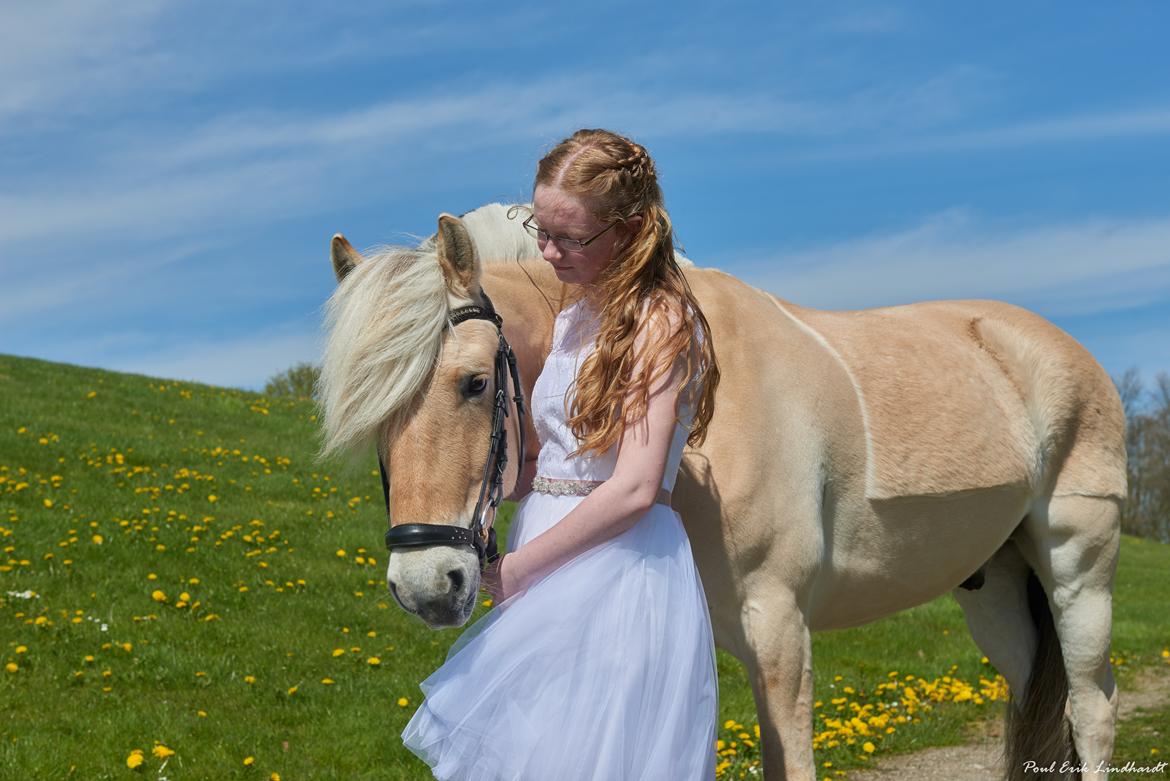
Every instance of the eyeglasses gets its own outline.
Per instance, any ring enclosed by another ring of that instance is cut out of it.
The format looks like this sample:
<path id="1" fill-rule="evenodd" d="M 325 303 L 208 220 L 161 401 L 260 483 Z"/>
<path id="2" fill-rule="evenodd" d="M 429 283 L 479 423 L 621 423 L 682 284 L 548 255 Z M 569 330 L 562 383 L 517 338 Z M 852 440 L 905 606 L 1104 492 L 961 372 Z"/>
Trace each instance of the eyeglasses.
<path id="1" fill-rule="evenodd" d="M 552 235 L 532 222 L 533 217 L 529 217 L 522 223 L 527 232 L 537 239 L 538 244 L 543 248 L 550 240 L 564 251 L 580 251 L 616 225 L 617 221 L 612 222 L 598 233 L 586 239 L 576 239 Z"/>

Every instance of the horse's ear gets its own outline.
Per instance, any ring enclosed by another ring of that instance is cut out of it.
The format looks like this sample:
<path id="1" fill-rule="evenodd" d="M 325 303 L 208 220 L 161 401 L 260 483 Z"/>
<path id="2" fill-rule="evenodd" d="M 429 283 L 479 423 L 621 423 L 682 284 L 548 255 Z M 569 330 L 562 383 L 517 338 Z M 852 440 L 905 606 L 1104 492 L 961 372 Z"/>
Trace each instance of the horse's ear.
<path id="1" fill-rule="evenodd" d="M 438 260 L 447 281 L 448 287 L 458 294 L 473 298 L 475 292 L 479 290 L 480 267 L 474 243 L 466 227 L 461 220 L 447 213 L 439 215 L 436 239 L 436 251 Z"/>
<path id="2" fill-rule="evenodd" d="M 362 256 L 347 240 L 342 234 L 335 234 L 331 241 L 331 260 L 337 280 L 341 282 L 353 268 L 365 260 Z"/>

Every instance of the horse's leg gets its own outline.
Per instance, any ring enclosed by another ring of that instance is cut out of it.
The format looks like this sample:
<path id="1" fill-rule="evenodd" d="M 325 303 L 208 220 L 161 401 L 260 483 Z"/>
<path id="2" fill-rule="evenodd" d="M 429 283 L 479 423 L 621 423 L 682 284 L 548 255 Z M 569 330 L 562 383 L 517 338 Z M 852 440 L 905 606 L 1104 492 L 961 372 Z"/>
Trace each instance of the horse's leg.
<path id="1" fill-rule="evenodd" d="M 1022 697 L 1026 689 L 1037 644 L 1037 632 L 1028 608 L 1027 579 L 1030 569 L 1013 541 L 1008 540 L 984 566 L 984 583 L 977 591 L 957 588 L 951 592 L 964 612 L 968 627 L 976 644 L 1005 678 L 1015 696 Z"/>
<path id="2" fill-rule="evenodd" d="M 1062 493 L 1034 510 L 1024 522 L 1024 549 L 1048 595 L 1068 680 L 1068 709 L 1076 752 L 1085 769 L 1080 779 L 1100 779 L 1107 775 L 1096 771 L 1097 765 L 1112 758 L 1118 698 L 1109 658 L 1110 652 L 1112 591 L 1119 548 L 1120 501 L 1113 499 Z"/>
<path id="3" fill-rule="evenodd" d="M 744 600 L 744 627 L 749 650 L 743 657 L 752 686 L 758 713 L 764 774 L 766 781 L 815 781 L 816 775 L 812 750 L 812 708 L 813 690 L 810 633 L 805 615 L 799 608 L 793 595 L 771 593 Z"/>

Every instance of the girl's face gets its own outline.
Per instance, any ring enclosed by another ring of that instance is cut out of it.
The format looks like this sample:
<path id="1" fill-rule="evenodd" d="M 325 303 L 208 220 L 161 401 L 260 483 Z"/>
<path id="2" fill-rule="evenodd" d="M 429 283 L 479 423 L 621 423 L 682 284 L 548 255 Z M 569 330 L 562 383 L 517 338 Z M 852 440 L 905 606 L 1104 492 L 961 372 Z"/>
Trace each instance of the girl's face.
<path id="1" fill-rule="evenodd" d="M 602 272 L 612 261 L 628 234 L 627 225 L 619 224 L 606 232 L 607 224 L 598 220 L 582 199 L 555 186 L 537 185 L 533 199 L 533 222 L 552 237 L 541 246 L 543 258 L 551 265 L 562 282 L 585 286 L 594 284 Z M 558 238 L 587 240 L 605 231 L 581 249 L 566 249 Z"/>

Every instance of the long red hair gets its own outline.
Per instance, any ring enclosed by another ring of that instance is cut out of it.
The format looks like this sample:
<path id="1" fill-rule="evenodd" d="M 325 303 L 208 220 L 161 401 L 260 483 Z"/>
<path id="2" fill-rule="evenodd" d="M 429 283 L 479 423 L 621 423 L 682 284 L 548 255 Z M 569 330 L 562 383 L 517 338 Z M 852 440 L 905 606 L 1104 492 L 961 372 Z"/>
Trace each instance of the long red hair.
<path id="1" fill-rule="evenodd" d="M 635 215 L 643 218 L 616 257 L 606 266 L 596 282 L 602 303 L 596 348 L 579 369 L 567 422 L 581 444 L 574 454 L 592 450 L 600 455 L 619 442 L 625 425 L 646 416 L 650 386 L 670 370 L 676 358 L 685 354 L 687 379 L 698 373 L 689 401 L 693 404 L 694 416 L 687 442 L 692 446 L 702 444 L 714 411 L 714 396 L 720 377 L 708 323 L 674 257 L 673 232 L 653 162 L 643 146 L 614 132 L 583 128 L 557 145 L 539 161 L 534 185 L 555 186 L 595 206 L 597 220 L 626 223 Z M 650 323 L 676 323 L 674 328 L 648 327 Z M 635 350 L 635 337 L 646 340 L 641 350 Z M 704 339 L 696 340 L 696 332 L 701 330 Z M 674 390 L 681 394 L 687 381 Z M 636 366 L 642 367 L 637 377 L 633 376 Z"/>

